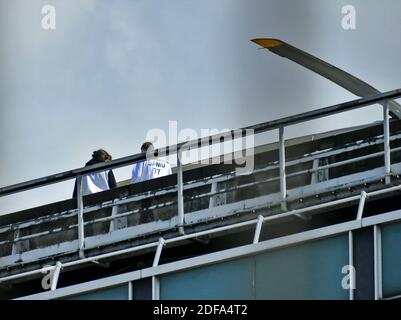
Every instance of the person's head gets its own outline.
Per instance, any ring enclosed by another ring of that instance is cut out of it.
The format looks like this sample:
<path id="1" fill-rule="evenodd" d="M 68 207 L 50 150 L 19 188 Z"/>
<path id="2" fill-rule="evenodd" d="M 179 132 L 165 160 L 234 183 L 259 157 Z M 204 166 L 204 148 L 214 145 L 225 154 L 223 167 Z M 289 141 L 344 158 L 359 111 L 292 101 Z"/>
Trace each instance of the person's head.
<path id="1" fill-rule="evenodd" d="M 112 160 L 112 156 L 106 151 L 104 149 L 101 149 L 94 151 L 92 155 L 92 158 L 99 161 L 110 161 Z"/>
<path id="2" fill-rule="evenodd" d="M 150 142 L 146 142 L 142 144 L 141 148 L 141 152 L 149 152 L 147 151 L 152 152 L 154 149 L 154 147 L 152 143 Z"/>
<path id="3" fill-rule="evenodd" d="M 154 146 L 151 142 L 144 142 L 141 147 L 141 151 L 142 153 L 146 153 L 146 158 L 148 159 L 159 156 L 158 155 L 158 151 L 155 151 Z"/>

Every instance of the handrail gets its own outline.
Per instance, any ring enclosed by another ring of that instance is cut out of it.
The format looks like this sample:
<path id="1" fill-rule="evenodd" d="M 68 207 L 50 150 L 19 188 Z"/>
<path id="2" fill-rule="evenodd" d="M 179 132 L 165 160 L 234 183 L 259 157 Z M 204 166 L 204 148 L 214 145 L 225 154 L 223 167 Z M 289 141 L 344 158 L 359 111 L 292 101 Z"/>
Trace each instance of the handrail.
<path id="1" fill-rule="evenodd" d="M 332 115 L 359 108 L 385 100 L 389 100 L 401 97 L 401 89 L 398 89 L 382 93 L 319 109 L 258 124 L 242 128 L 237 130 L 233 130 L 214 135 L 185 142 L 174 145 L 156 149 L 155 153 L 166 155 L 173 155 L 184 146 L 187 148 L 207 146 L 219 142 L 219 138 L 230 138 L 234 137 L 235 131 L 241 131 L 252 130 L 256 134 L 296 124 L 302 122 Z M 7 186 L 0 188 L 0 197 L 7 195 L 24 191 L 34 188 L 56 183 L 75 178 L 78 176 L 87 174 L 126 166 L 146 159 L 146 153 L 140 153 L 117 159 L 107 162 L 67 171 L 24 182 Z"/>

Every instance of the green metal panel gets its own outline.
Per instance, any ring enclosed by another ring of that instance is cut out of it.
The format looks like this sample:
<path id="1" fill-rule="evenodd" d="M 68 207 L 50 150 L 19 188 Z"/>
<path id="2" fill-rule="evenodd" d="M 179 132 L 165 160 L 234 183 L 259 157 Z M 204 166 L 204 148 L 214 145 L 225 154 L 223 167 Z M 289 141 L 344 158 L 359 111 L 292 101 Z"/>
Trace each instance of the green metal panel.
<path id="1" fill-rule="evenodd" d="M 67 300 L 128 300 L 128 284 L 124 284 L 124 285 L 98 290 L 93 291 L 67 298 Z"/>
<path id="2" fill-rule="evenodd" d="M 384 297 L 388 297 L 401 294 L 401 223 L 399 222 L 397 223 L 387 224 L 382 226 L 382 269 L 383 293 Z"/>
<path id="3" fill-rule="evenodd" d="M 251 257 L 243 258 L 165 275 L 160 277 L 160 299 L 349 299 L 349 290 L 342 288 L 342 281 L 345 276 L 342 272 L 342 268 L 349 263 L 348 258 L 348 233 L 343 235 L 327 238 L 268 252 Z"/>
<path id="4" fill-rule="evenodd" d="M 169 274 L 160 277 L 160 299 L 184 299 L 191 300 L 214 299 L 254 299 L 254 287 L 253 283 L 254 275 L 254 262 L 253 258 L 244 258 L 233 261 L 225 262 L 198 268 L 186 271 Z"/>
<path id="5" fill-rule="evenodd" d="M 345 274 L 342 274 L 342 267 L 349 264 L 348 238 L 348 234 L 344 234 L 339 236 L 327 238 L 272 251 L 256 256 L 256 299 L 349 299 L 349 291 L 342 288 L 342 280 Z"/>

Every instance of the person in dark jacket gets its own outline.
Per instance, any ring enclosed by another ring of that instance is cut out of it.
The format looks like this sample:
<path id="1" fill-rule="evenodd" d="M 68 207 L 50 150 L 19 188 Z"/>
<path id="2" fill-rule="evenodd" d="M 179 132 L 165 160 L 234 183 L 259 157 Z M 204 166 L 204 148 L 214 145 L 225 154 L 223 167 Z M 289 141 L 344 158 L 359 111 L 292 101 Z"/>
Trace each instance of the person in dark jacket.
<path id="1" fill-rule="evenodd" d="M 107 190 L 114 188 L 117 186 L 115 178 L 112 170 L 106 171 L 91 173 L 82 177 L 82 194 L 85 195 Z M 111 156 L 106 150 L 100 149 L 93 152 L 92 159 L 85 164 L 85 166 L 89 166 L 98 163 L 109 161 L 113 160 Z M 77 182 L 76 180 L 73 193 L 73 198 L 77 197 Z"/>

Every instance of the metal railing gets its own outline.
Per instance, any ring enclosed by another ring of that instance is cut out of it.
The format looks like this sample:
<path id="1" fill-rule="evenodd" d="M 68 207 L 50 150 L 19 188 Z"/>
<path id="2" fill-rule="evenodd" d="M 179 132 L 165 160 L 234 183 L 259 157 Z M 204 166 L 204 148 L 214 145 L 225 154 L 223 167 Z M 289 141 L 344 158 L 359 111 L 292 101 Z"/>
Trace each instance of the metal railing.
<path id="1" fill-rule="evenodd" d="M 390 187 L 385 189 L 368 192 L 362 191 L 360 195 L 353 196 L 346 198 L 305 208 L 293 210 L 272 216 L 263 217 L 261 214 L 255 219 L 207 230 L 179 236 L 168 239 L 160 237 L 157 241 L 129 248 L 85 258 L 69 262 L 63 263 L 59 261 L 53 266 L 49 266 L 39 269 L 18 274 L 0 278 L 0 283 L 12 280 L 48 272 L 53 272 L 53 278 L 51 286 L 51 290 L 57 289 L 57 282 L 60 272 L 70 267 L 92 262 L 98 263 L 101 260 L 134 252 L 150 248 L 156 248 L 155 254 L 152 266 L 154 267 L 158 265 L 163 247 L 169 244 L 225 231 L 240 228 L 246 226 L 255 225 L 253 244 L 258 244 L 262 228 L 265 222 L 276 220 L 291 216 L 301 215 L 309 212 L 332 207 L 347 203 L 359 201 L 357 213 L 354 220 L 361 221 L 363 217 L 363 212 L 365 204 L 367 198 L 385 194 L 401 190 L 401 185 Z M 262 209 L 262 205 L 261 207 L 257 209 Z"/>
<path id="2" fill-rule="evenodd" d="M 315 172 L 324 169 L 334 168 L 340 166 L 382 156 L 385 152 L 381 151 L 370 154 L 313 168 L 294 172 L 286 175 L 287 178 L 303 174 Z M 228 188 L 224 188 L 201 194 L 183 197 L 190 200 L 205 198 L 236 191 L 242 189 L 278 180 L 281 178 L 278 176 L 250 183 L 238 185 Z M 78 227 L 78 224 L 72 224 L 70 225 L 56 228 L 37 233 L 21 236 L 8 240 L 0 241 L 0 246 L 4 245 L 41 237 L 60 232 L 64 232 Z M 111 203 L 100 206 L 89 207 L 84 209 L 84 214 L 98 210 L 117 206 L 148 198 L 155 197 L 154 193 L 146 195 L 141 195 L 121 200 L 116 200 Z M 86 226 L 97 223 L 113 221 L 121 218 L 130 216 L 139 212 L 139 209 L 113 215 L 94 219 L 84 222 L 84 226 Z M 48 220 L 37 219 L 29 223 L 26 222 L 14 225 L 17 229 L 21 230 L 22 228 L 49 222 Z M 208 180 L 207 184 L 215 184 L 218 182 L 225 182 L 236 179 L 234 175 L 224 176 Z M 294 161 L 286 162 L 286 168 L 306 161 L 307 160 L 316 159 L 316 157 L 305 157 Z M 77 215 L 77 211 L 61 215 L 56 213 L 58 222 L 61 219 L 67 219 Z M 260 169 L 253 170 L 253 173 L 257 173 L 271 171 L 275 170 L 278 165 L 273 165 Z M 188 187 L 194 187 L 206 184 L 197 182 L 188 183 L 184 183 L 184 190 Z M 177 188 L 172 187 L 167 190 L 162 190 L 163 195 L 169 194 L 177 192 Z M 317 153 L 318 158 L 330 154 L 335 154 L 334 150 L 329 152 L 326 151 Z M 10 231 L 11 226 L 0 228 L 0 234 Z M 373 146 L 383 142 L 378 139 L 375 141 L 370 141 L 369 146 Z M 400 139 L 401 135 L 395 135 L 390 138 L 394 141 Z M 355 146 L 352 150 L 359 150 L 366 146 L 360 143 L 360 147 Z M 401 147 L 396 148 L 392 148 L 390 152 L 396 152 L 401 151 Z M 172 202 L 163 203 L 166 207 Z"/>
<path id="3" fill-rule="evenodd" d="M 286 161 L 286 168 L 315 160 L 325 158 L 349 151 L 354 151 L 384 143 L 383 138 L 379 136 L 373 140 L 366 142 L 363 140 L 348 144 L 334 150 L 330 149 L 316 152 L 310 155 L 304 156 L 302 158 L 289 161 Z M 162 189 L 149 192 L 120 200 L 116 200 L 112 202 L 85 208 L 84 213 L 88 213 L 94 211 L 124 204 L 161 195 L 164 195 L 177 192 L 177 186 L 170 186 Z M 359 161 L 384 155 L 383 151 L 382 151 L 329 164 L 305 170 L 295 172 L 285 175 L 288 177 L 315 172 L 323 169 L 327 169 Z M 201 186 L 213 183 L 226 182 L 236 178 L 234 170 L 225 174 L 221 174 L 216 177 L 210 178 L 211 177 L 196 179 L 198 180 L 184 182 L 184 190 Z M 21 223 L 0 227 L 0 233 L 9 231 L 11 227 L 18 225 L 22 228 L 43 223 L 42 220 L 33 219 Z M 266 164 L 263 168 L 253 170 L 252 174 L 272 171 L 279 168 L 278 161 L 273 161 Z M 71 212 L 66 212 L 62 214 L 58 213 L 48 216 L 49 218 L 56 217 L 59 219 L 64 219 L 77 215 L 76 211 Z M 191 197 L 190 199 L 216 195 L 231 190 L 229 189 L 222 189 L 224 190 L 215 191 L 197 196 Z M 127 214 L 123 213 L 116 217 L 111 217 L 96 219 L 92 222 L 104 221 L 116 219 Z M 395 141 L 401 139 L 401 134 L 397 134 L 390 137 L 390 141 Z M 279 176 L 262 181 L 265 182 L 279 180 Z M 396 148 L 392 148 L 391 152 L 401 151 L 400 147 Z"/>
<path id="4" fill-rule="evenodd" d="M 177 192 L 177 188 L 173 186 L 154 193 L 152 192 L 146 195 L 139 195 L 120 200 L 114 200 L 113 202 L 86 208 L 83 210 L 84 214 L 98 210 L 114 207 L 148 198 L 154 197 L 159 193 L 164 195 Z M 385 152 L 381 151 L 365 155 L 313 168 L 294 172 L 286 175 L 287 178 L 303 174 L 311 173 L 352 163 L 382 156 Z M 201 194 L 196 194 L 192 196 L 184 196 L 185 199 L 192 200 L 215 196 L 266 183 L 279 180 L 280 176 L 227 188 L 222 188 Z M 56 233 L 65 232 L 78 227 L 78 224 L 69 224 L 71 225 L 56 228 L 32 234 L 21 236 L 11 239 L 0 241 L 0 246 L 3 245 L 34 239 Z M 70 218 L 77 215 L 76 211 L 71 213 L 59 214 L 54 214 L 57 218 L 45 219 L 36 219 L 30 222 L 24 222 L 0 228 L 0 234 L 9 232 L 11 227 L 18 230 L 51 221 Z M 302 158 L 286 162 L 286 167 L 296 166 L 301 163 L 309 162 L 321 158 L 323 158 L 346 151 L 347 147 L 337 150 L 321 151 Z M 205 183 L 198 180 L 194 182 L 184 182 L 184 190 L 208 184 L 216 184 L 219 182 L 226 182 L 236 179 L 235 171 L 222 175 L 216 178 L 209 179 Z M 117 219 L 130 216 L 139 212 L 139 209 L 113 215 L 89 220 L 84 222 L 84 226 L 104 222 L 111 222 Z M 384 143 L 380 137 L 372 141 L 360 143 L 351 147 L 352 151 L 361 150 L 367 147 L 376 146 L 380 143 Z M 273 171 L 278 168 L 278 161 L 275 161 L 262 168 L 254 170 L 252 174 Z M 390 141 L 396 141 L 401 139 L 401 134 L 391 136 Z M 401 151 L 401 147 L 396 148 L 392 148 L 390 152 L 396 152 Z M 172 205 L 172 202 L 163 203 L 164 206 Z"/>
<path id="5" fill-rule="evenodd" d="M 154 152 L 167 156 L 177 154 L 177 185 L 170 192 L 177 192 L 178 218 L 178 227 L 181 234 L 185 238 L 184 231 L 185 224 L 184 215 L 184 198 L 183 194 L 184 188 L 181 158 L 183 148 L 187 149 L 206 147 L 227 139 L 235 139 L 237 131 L 246 132 L 251 131 L 255 134 L 278 129 L 279 133 L 279 160 L 277 165 L 279 169 L 279 177 L 270 179 L 280 179 L 281 209 L 287 211 L 287 177 L 298 174 L 298 172 L 287 175 L 286 170 L 287 165 L 285 157 L 285 142 L 284 131 L 285 127 L 312 120 L 365 107 L 377 103 L 383 103 L 383 139 L 384 151 L 372 155 L 360 157 L 362 159 L 384 155 L 385 181 L 390 184 L 391 167 L 390 152 L 396 149 L 390 150 L 389 114 L 388 101 L 401 97 L 401 89 L 395 90 L 371 96 L 288 117 L 218 134 L 158 149 Z M 82 191 L 82 177 L 88 174 L 126 166 L 146 159 L 146 153 L 140 153 L 134 155 L 99 164 L 64 172 L 9 186 L 0 188 L 0 197 L 61 182 L 70 179 L 77 179 L 77 225 L 72 227 L 78 227 L 78 248 L 81 261 L 87 261 L 84 254 L 85 246 L 85 232 L 84 211 Z M 329 168 L 338 165 L 346 164 L 348 159 L 340 163 L 323 166 Z M 122 217 L 120 216 L 106 218 L 112 220 Z M 209 193 L 208 196 L 215 195 L 220 191 Z M 309 169 L 304 172 L 323 169 L 319 167 L 318 169 Z M 287 212 L 277 216 L 291 214 Z M 133 247 L 127 250 L 135 251 Z M 27 239 L 23 237 L 19 239 Z M 4 277 L 0 281 L 4 281 Z"/>

